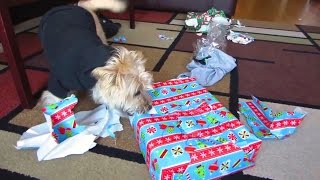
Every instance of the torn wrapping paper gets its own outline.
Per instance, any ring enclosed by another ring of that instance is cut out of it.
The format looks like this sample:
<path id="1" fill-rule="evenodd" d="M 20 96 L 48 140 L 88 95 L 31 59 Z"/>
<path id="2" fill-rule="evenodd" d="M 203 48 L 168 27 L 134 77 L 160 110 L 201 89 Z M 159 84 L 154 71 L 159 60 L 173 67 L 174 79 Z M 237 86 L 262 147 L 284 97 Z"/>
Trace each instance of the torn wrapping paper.
<path id="1" fill-rule="evenodd" d="M 173 37 L 169 37 L 165 35 L 161 34 L 158 36 L 160 40 L 170 40 L 175 39 Z"/>
<path id="2" fill-rule="evenodd" d="M 231 25 L 231 20 L 228 18 L 220 16 L 215 16 L 217 17 L 214 17 L 210 20 L 213 22 L 217 24 L 224 25 L 222 26 L 227 26 Z"/>
<path id="3" fill-rule="evenodd" d="M 152 97 L 154 108 L 158 114 L 135 114 L 131 121 L 139 146 L 144 157 L 152 179 L 170 180 L 175 179 L 185 180 L 196 179 L 211 179 L 218 178 L 245 169 L 254 165 L 254 161 L 262 141 L 249 132 L 249 130 L 212 95 L 193 78 L 186 78 L 171 80 L 154 84 L 154 90 L 148 91 Z"/>
<path id="4" fill-rule="evenodd" d="M 52 129 L 52 135 L 58 143 L 60 143 L 67 139 L 80 133 L 84 131 L 85 127 L 86 126 L 78 125 L 79 124 L 75 121 L 75 117 L 74 114 L 72 110 L 76 105 L 78 101 L 78 100 L 74 95 L 70 95 L 72 96 L 66 98 L 59 102 L 58 103 L 52 104 L 42 109 L 43 112 L 50 129 Z"/>
<path id="5" fill-rule="evenodd" d="M 247 123 L 250 127 L 256 136 L 262 139 L 283 139 L 288 137 L 296 131 L 296 129 L 301 123 L 306 114 L 306 113 L 298 109 L 292 112 L 280 112 L 274 115 L 273 114 L 272 109 L 264 105 L 260 100 L 253 96 L 251 102 L 241 102 L 239 105 L 240 112 L 245 116 Z"/>
<path id="6" fill-rule="evenodd" d="M 227 35 L 227 40 L 231 40 L 232 42 L 241 44 L 245 45 L 250 43 L 254 41 L 254 38 L 246 34 L 244 34 L 232 31 L 233 30 L 230 30 L 228 36 Z"/>
<path id="7" fill-rule="evenodd" d="M 186 72 L 179 75 L 178 78 L 180 78 L 193 77 L 197 79 L 199 83 L 203 86 L 211 86 L 219 81 L 228 73 L 233 70 L 236 66 L 235 59 L 222 51 L 218 49 L 207 47 L 202 47 L 198 53 L 193 59 L 187 66 L 187 69 L 191 71 L 190 72 Z"/>
<path id="8" fill-rule="evenodd" d="M 207 32 L 207 28 L 210 21 L 215 17 L 226 17 L 225 13 L 214 8 L 210 8 L 209 10 L 203 13 L 189 12 L 188 11 L 187 16 L 185 22 L 186 27 L 190 30 L 193 30 L 197 32 Z"/>
<path id="9" fill-rule="evenodd" d="M 125 43 L 127 40 L 125 36 L 123 35 L 121 35 L 117 37 L 113 37 L 114 42 L 120 42 Z"/>
<path id="10" fill-rule="evenodd" d="M 105 137 L 109 136 L 114 137 L 114 132 L 123 130 L 122 126 L 120 123 L 120 116 L 111 110 L 104 105 L 102 105 L 91 111 L 84 111 L 73 114 L 72 108 L 73 109 L 77 102 L 77 98 L 73 95 L 58 103 L 45 107 L 43 111 L 47 122 L 30 128 L 23 134 L 17 143 L 16 149 L 37 149 L 37 156 L 39 161 L 60 158 L 73 154 L 83 154 L 96 145 L 95 140 L 99 137 Z"/>

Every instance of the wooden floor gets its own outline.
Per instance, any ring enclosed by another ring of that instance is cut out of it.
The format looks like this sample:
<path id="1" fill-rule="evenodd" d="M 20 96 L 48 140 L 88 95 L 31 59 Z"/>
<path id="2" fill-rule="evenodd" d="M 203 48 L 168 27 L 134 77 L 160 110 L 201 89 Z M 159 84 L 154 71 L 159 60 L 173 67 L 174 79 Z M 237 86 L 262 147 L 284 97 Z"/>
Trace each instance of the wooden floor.
<path id="1" fill-rule="evenodd" d="M 320 0 L 238 0 L 238 2 L 234 18 L 244 19 L 248 19 L 266 21 L 271 21 L 275 22 L 295 24 L 320 26 Z"/>

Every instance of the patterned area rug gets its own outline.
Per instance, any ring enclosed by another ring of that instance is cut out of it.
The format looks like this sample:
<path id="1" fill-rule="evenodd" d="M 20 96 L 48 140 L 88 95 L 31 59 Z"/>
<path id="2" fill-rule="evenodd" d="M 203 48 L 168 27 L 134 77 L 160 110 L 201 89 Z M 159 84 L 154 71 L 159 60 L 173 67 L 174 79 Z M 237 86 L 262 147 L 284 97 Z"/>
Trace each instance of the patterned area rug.
<path id="1" fill-rule="evenodd" d="M 228 176 L 222 179 L 317 179 L 319 175 L 320 159 L 317 153 L 320 149 L 320 145 L 314 141 L 318 138 L 316 127 L 319 127 L 320 123 L 317 119 L 320 115 L 320 86 L 318 82 L 320 75 L 320 28 L 307 26 L 277 24 L 257 21 L 240 20 L 246 27 L 233 30 L 252 35 L 256 39 L 253 43 L 246 45 L 241 45 L 228 42 L 226 52 L 237 59 L 237 67 L 216 84 L 208 88 L 234 115 L 238 116 L 237 112 L 238 102 L 247 99 L 253 94 L 276 110 L 292 110 L 296 107 L 300 107 L 309 113 L 296 133 L 290 138 L 284 140 L 264 141 L 255 166 L 243 172 Z M 66 179 L 103 179 L 150 179 L 143 159 L 133 137 L 133 132 L 127 119 L 121 119 L 125 130 L 116 134 L 117 139 L 106 138 L 98 140 L 98 146 L 84 154 L 45 162 L 37 162 L 35 151 L 18 151 L 14 149 L 14 145 L 24 131 L 33 126 L 45 121 L 39 106 L 29 110 L 21 110 L 10 77 L 5 58 L 0 56 L 0 81 L 1 87 L 8 86 L 7 90 L 0 89 L 1 97 L 8 100 L 0 102 L 1 113 L 0 128 L 0 139 L 1 145 L 0 154 L 0 174 L 4 176 L 43 179 L 58 179 L 62 177 Z M 109 39 L 110 44 L 124 46 L 131 50 L 139 50 L 143 52 L 148 60 L 147 69 L 153 72 L 155 81 L 164 81 L 176 77 L 181 73 L 187 71 L 186 66 L 190 61 L 193 54 L 193 44 L 199 37 L 193 32 L 186 31 L 183 26 L 185 14 L 165 12 L 137 11 L 136 30 L 129 29 L 129 23 L 127 14 L 119 15 L 104 13 L 109 17 L 123 25 L 118 35 L 126 35 L 127 43 L 117 43 Z M 19 33 L 18 40 L 21 52 L 26 59 L 25 63 L 30 72 L 28 73 L 30 81 L 35 93 L 44 88 L 47 80 L 47 64 L 36 35 L 39 17 L 16 26 L 16 32 Z M 85 94 L 80 93 L 76 111 L 93 109 L 96 105 Z M 170 40 L 159 40 L 159 34 L 174 38 Z"/>

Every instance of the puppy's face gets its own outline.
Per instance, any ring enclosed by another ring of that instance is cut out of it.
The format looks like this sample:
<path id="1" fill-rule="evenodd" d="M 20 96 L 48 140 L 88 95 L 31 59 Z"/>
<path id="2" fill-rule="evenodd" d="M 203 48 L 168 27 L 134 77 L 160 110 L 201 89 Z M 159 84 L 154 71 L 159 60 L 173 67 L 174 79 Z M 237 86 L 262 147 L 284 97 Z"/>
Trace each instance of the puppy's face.
<path id="1" fill-rule="evenodd" d="M 151 101 L 150 97 L 146 91 L 152 88 L 153 79 L 151 74 L 145 71 L 145 60 L 141 52 L 129 51 L 122 47 L 117 47 L 116 50 L 117 53 L 110 59 L 104 67 L 99 67 L 93 70 L 92 75 L 97 79 L 97 83 L 93 89 L 93 99 L 98 103 L 102 103 L 106 104 L 111 108 L 117 109 L 117 110 L 126 115 L 131 115 L 135 113 L 145 113 L 152 108 Z"/>

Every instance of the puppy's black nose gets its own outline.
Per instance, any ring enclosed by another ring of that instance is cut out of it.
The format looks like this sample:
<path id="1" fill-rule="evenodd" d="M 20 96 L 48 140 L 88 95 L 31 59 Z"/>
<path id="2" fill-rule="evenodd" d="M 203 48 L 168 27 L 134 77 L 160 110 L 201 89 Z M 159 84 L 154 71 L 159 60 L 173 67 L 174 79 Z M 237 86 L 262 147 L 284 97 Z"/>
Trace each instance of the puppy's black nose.
<path id="1" fill-rule="evenodd" d="M 148 111 L 152 109 L 152 105 L 148 105 Z"/>

